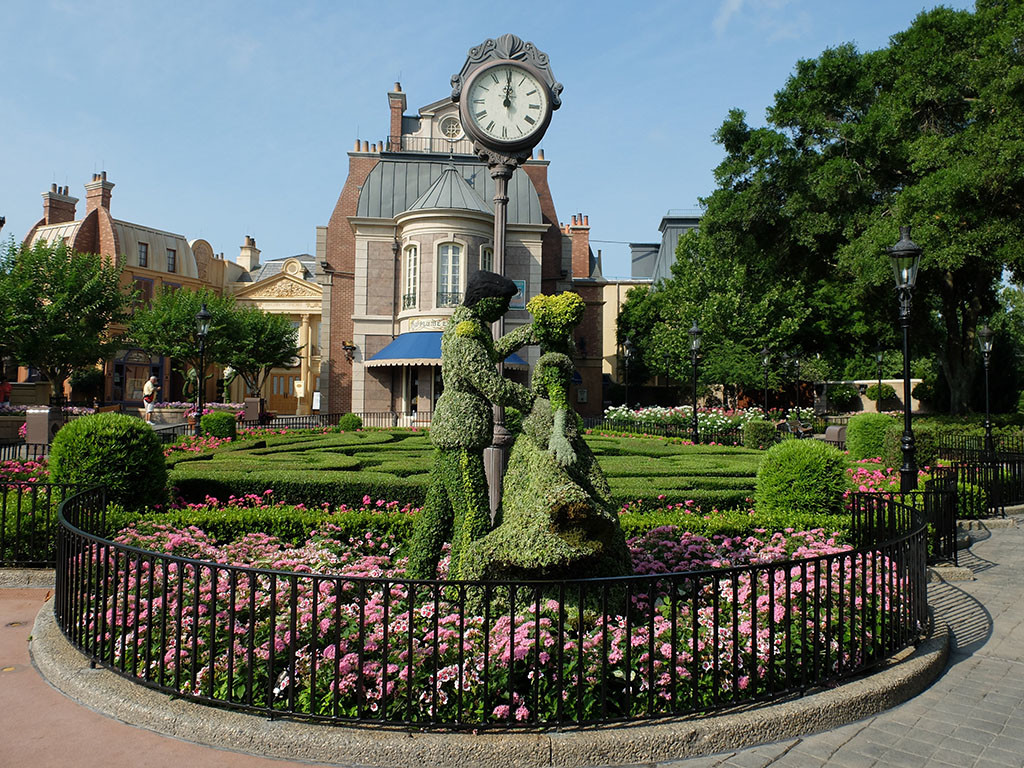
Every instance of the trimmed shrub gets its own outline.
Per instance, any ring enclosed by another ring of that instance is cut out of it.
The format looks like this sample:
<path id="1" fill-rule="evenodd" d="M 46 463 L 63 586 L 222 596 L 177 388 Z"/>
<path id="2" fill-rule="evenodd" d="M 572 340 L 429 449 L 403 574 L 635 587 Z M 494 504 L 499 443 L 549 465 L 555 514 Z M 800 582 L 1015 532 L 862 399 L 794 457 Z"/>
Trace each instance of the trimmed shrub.
<path id="1" fill-rule="evenodd" d="M 898 425 L 898 420 L 885 414 L 877 413 L 862 413 L 851 417 L 848 423 L 846 435 L 846 446 L 852 459 L 857 460 L 882 457 L 884 453 L 886 430 L 893 424 Z"/>
<path id="2" fill-rule="evenodd" d="M 341 415 L 336 426 L 336 431 L 341 432 L 355 431 L 362 428 L 363 423 L 361 418 L 357 414 L 347 413 Z"/>
<path id="3" fill-rule="evenodd" d="M 921 381 L 913 387 L 911 391 L 912 397 L 923 403 L 934 404 L 936 397 L 936 389 L 933 383 L 926 381 Z"/>
<path id="4" fill-rule="evenodd" d="M 160 440 L 149 425 L 135 417 L 112 413 L 104 413 L 85 416 L 68 423 L 55 436 L 51 447 L 49 465 L 52 481 L 59 483 L 80 483 L 88 486 L 101 484 L 107 487 L 109 502 L 124 504 L 125 508 L 136 509 L 166 503 L 167 470 Z"/>
<path id="5" fill-rule="evenodd" d="M 758 514 L 775 515 L 804 514 L 841 514 L 844 509 L 844 493 L 847 489 L 846 469 L 847 465 L 846 457 L 838 449 L 817 440 L 789 440 L 772 447 L 765 455 L 758 472 L 755 496 L 755 508 Z"/>
<path id="6" fill-rule="evenodd" d="M 720 535 L 735 536 L 753 535 L 755 529 L 762 530 L 768 535 L 790 529 L 800 531 L 821 528 L 830 533 L 834 531 L 849 534 L 852 519 L 846 514 L 824 516 L 815 514 L 795 513 L 766 514 L 756 513 L 752 515 L 749 510 L 743 509 L 728 510 L 706 515 L 693 513 L 687 510 L 661 509 L 645 512 L 628 512 L 620 515 L 619 521 L 627 539 L 644 534 L 659 527 L 674 526 L 683 531 L 706 536 Z"/>
<path id="7" fill-rule="evenodd" d="M 938 425 L 916 421 L 912 426 L 915 444 L 915 460 L 918 467 L 923 468 L 936 465 L 938 458 L 938 443 L 941 431 Z M 900 467 L 902 463 L 902 454 L 901 445 L 903 426 L 901 421 L 894 419 L 892 423 L 886 428 L 883 446 L 883 460 L 889 467 Z"/>
<path id="8" fill-rule="evenodd" d="M 859 390 L 855 385 L 844 383 L 829 385 L 827 395 L 829 403 L 837 410 L 844 411 L 849 411 L 857 409 L 861 402 Z"/>
<path id="9" fill-rule="evenodd" d="M 881 399 L 883 403 L 896 398 L 896 391 L 890 384 L 884 383 L 881 386 Z M 865 399 L 872 402 L 877 402 L 878 398 L 879 387 L 877 383 L 868 386 L 865 392 Z"/>
<path id="10" fill-rule="evenodd" d="M 753 420 L 746 423 L 743 427 L 743 444 L 746 448 L 763 450 L 778 442 L 779 438 L 777 428 L 773 423 L 762 420 Z"/>
<path id="11" fill-rule="evenodd" d="M 988 517 L 988 495 L 983 487 L 975 484 L 963 482 L 957 486 L 957 519 L 975 519 Z"/>
<path id="12" fill-rule="evenodd" d="M 202 416 L 200 422 L 201 433 L 210 435 L 214 437 L 235 439 L 237 436 L 237 422 L 235 417 L 232 413 L 224 411 L 216 411 Z"/>

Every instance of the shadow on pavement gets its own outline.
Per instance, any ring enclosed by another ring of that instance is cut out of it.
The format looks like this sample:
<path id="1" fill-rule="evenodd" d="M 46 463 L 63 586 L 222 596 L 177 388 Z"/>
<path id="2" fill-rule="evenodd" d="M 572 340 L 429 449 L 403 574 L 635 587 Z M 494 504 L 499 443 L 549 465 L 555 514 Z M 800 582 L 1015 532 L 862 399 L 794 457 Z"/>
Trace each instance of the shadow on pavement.
<path id="1" fill-rule="evenodd" d="M 949 626 L 952 634 L 951 664 L 955 664 L 972 654 L 984 645 L 992 635 L 993 623 L 991 615 L 982 603 L 972 596 L 950 583 L 936 583 L 929 590 L 929 604 L 933 609 L 937 620 L 946 622 Z"/>

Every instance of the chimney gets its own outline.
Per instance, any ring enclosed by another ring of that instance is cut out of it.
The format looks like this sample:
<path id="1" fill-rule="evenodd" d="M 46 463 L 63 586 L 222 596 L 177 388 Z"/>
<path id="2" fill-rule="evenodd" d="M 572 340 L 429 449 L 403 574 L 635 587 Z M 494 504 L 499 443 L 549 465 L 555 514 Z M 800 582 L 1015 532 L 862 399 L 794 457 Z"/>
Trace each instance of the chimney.
<path id="1" fill-rule="evenodd" d="M 399 82 L 395 82 L 394 90 L 388 93 L 388 98 L 390 109 L 390 129 L 389 138 L 391 147 L 396 148 L 401 146 L 402 125 L 402 118 L 406 109 L 407 104 L 406 97 Z"/>
<path id="2" fill-rule="evenodd" d="M 42 194 L 43 200 L 43 218 L 44 224 L 54 224 L 74 221 L 78 199 L 68 196 L 68 188 L 52 184 L 50 190 Z"/>
<path id="3" fill-rule="evenodd" d="M 589 227 L 588 217 L 581 214 L 575 214 L 572 218 L 572 222 L 569 229 L 569 233 L 571 240 L 572 268 L 571 272 L 574 279 L 585 279 L 590 277 L 590 260 Z"/>
<path id="4" fill-rule="evenodd" d="M 260 266 L 259 258 L 260 254 L 260 250 L 256 247 L 256 243 L 255 239 L 246 234 L 244 243 L 241 247 L 237 263 L 248 272 L 252 272 Z"/>
<path id="5" fill-rule="evenodd" d="M 111 192 L 115 184 L 107 181 L 105 170 L 99 174 L 93 174 L 92 180 L 85 185 L 87 193 L 86 199 L 87 205 L 86 216 L 94 210 L 101 207 L 105 209 L 109 212 L 110 206 Z"/>

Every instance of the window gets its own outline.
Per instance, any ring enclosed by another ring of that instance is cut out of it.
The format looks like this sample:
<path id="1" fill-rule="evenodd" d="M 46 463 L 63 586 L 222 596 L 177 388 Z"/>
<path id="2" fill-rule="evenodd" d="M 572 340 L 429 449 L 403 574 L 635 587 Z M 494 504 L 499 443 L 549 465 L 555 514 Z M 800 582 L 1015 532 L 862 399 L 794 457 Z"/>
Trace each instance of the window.
<path id="1" fill-rule="evenodd" d="M 148 243 L 139 242 L 138 245 L 138 266 L 143 267 L 148 267 Z"/>
<path id="2" fill-rule="evenodd" d="M 418 249 L 414 244 L 405 248 L 405 288 L 402 303 L 402 309 L 408 309 L 417 307 L 418 285 Z"/>
<path id="3" fill-rule="evenodd" d="M 172 249 L 167 249 L 166 253 L 167 255 L 167 271 L 171 273 L 176 272 L 176 250 Z"/>
<path id="4" fill-rule="evenodd" d="M 150 305 L 154 294 L 154 284 L 153 280 L 145 278 L 135 277 L 133 281 L 134 288 L 138 291 L 138 301 L 140 305 Z"/>
<path id="5" fill-rule="evenodd" d="M 489 246 L 484 246 L 481 251 L 480 268 L 481 270 L 494 271 L 494 255 L 493 248 Z"/>
<path id="6" fill-rule="evenodd" d="M 461 246 L 454 243 L 447 243 L 440 246 L 439 253 L 438 286 L 437 307 L 455 307 L 461 302 Z"/>

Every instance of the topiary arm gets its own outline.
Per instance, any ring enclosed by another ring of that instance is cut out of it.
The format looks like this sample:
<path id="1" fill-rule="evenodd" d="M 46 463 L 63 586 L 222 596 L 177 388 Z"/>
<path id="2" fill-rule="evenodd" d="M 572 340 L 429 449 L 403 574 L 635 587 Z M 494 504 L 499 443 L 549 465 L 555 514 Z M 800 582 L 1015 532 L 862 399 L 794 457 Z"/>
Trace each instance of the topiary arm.
<path id="1" fill-rule="evenodd" d="M 449 357 L 457 366 L 462 377 L 491 402 L 497 405 L 508 405 L 527 412 L 532 408 L 534 396 L 526 387 L 504 378 L 498 374 L 488 353 L 487 346 L 467 330 L 458 334 L 453 341 Z"/>
<path id="2" fill-rule="evenodd" d="M 499 361 L 503 360 L 511 354 L 526 345 L 537 342 L 532 323 L 528 323 L 505 334 L 499 339 L 495 341 L 494 346 Z"/>

